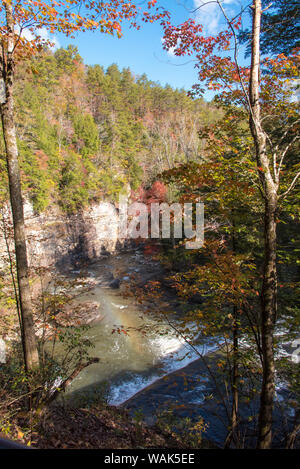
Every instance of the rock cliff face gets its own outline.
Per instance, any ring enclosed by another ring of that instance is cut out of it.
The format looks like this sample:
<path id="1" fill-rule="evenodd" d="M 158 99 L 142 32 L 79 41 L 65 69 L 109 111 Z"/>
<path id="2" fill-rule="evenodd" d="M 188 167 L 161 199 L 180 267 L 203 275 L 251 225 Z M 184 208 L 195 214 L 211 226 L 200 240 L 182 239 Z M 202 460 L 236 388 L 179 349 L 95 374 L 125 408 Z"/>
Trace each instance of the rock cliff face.
<path id="1" fill-rule="evenodd" d="M 24 209 L 28 250 L 30 267 L 52 267 L 61 269 L 79 266 L 83 262 L 96 260 L 115 251 L 124 244 L 119 238 L 118 211 L 112 204 L 101 202 L 77 213 L 69 216 L 64 213 L 56 206 L 51 207 L 44 214 L 35 215 L 31 203 L 25 202 Z M 3 232 L 0 232 L 0 252 L 5 258 L 6 247 Z M 6 210 L 5 218 L 10 222 L 11 218 L 10 211 Z M 12 240 L 10 243 L 13 247 Z"/>

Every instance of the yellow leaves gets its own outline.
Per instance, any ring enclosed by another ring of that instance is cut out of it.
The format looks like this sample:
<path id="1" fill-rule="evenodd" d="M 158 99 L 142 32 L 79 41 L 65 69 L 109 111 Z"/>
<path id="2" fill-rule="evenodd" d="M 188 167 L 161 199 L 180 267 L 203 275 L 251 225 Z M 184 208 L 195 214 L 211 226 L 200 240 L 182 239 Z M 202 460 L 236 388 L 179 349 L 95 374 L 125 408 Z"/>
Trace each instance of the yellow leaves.
<path id="1" fill-rule="evenodd" d="M 21 429 L 17 428 L 17 439 L 19 440 L 23 440 L 24 443 L 24 438 L 25 434 L 24 433 Z M 31 441 L 29 440 L 26 444 L 26 446 L 30 447 L 31 445 Z"/>

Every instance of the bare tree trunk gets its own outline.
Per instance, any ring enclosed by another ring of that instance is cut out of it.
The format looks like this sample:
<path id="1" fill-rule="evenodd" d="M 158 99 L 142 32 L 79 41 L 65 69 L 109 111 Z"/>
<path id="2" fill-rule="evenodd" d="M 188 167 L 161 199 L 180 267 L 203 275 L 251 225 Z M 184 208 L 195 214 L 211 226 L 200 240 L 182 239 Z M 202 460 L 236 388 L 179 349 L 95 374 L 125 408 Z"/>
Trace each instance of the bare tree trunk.
<path id="1" fill-rule="evenodd" d="M 261 296 L 261 334 L 263 369 L 263 378 L 260 404 L 258 438 L 257 447 L 261 449 L 267 449 L 271 447 L 272 439 L 272 417 L 275 387 L 274 382 L 275 378 L 273 340 L 277 301 L 276 238 L 277 188 L 272 176 L 267 152 L 266 135 L 261 124 L 260 101 L 260 36 L 262 11 L 261 0 L 253 0 L 252 46 L 250 84 L 249 90 L 251 107 L 250 126 L 256 150 L 256 158 L 265 200 L 264 233 L 264 256 L 263 282 Z"/>
<path id="2" fill-rule="evenodd" d="M 237 449 L 239 446 L 239 440 L 237 432 L 238 428 L 238 417 L 239 395 L 238 382 L 239 374 L 238 363 L 239 365 L 238 354 L 239 349 L 238 336 L 237 313 L 237 309 L 238 308 L 234 307 L 234 314 L 233 337 L 233 354 L 232 379 L 231 383 L 232 397 L 231 422 L 230 429 L 227 435 L 224 445 L 224 449 L 230 448 L 232 441 Z"/>
<path id="3" fill-rule="evenodd" d="M 31 297 L 30 292 L 27 253 L 24 222 L 23 203 L 21 189 L 20 173 L 14 115 L 13 90 L 13 81 L 14 77 L 13 68 L 13 24 L 12 7 L 10 3 L 5 4 L 8 35 L 8 41 L 7 46 L 2 42 L 2 82 L 4 90 L 1 106 L 1 115 L 6 154 L 10 196 L 13 220 L 15 249 L 17 273 L 20 305 L 23 331 L 25 363 L 26 370 L 30 371 L 39 365 L 39 361 L 33 322 Z"/>
<path id="4" fill-rule="evenodd" d="M 232 398 L 231 423 L 231 427 L 225 441 L 224 448 L 230 448 L 232 441 L 235 443 L 235 447 L 239 447 L 239 439 L 237 434 L 238 426 L 239 393 L 238 381 L 239 377 L 239 336 L 238 313 L 238 309 L 235 304 L 233 307 L 233 326 L 232 330 L 233 338 L 233 360 L 231 380 Z M 235 224 L 234 215 L 234 210 L 232 210 L 232 225 L 233 229 L 232 238 L 232 250 L 235 255 L 237 251 L 236 244 L 236 232 Z"/>
<path id="5" fill-rule="evenodd" d="M 238 355 L 239 351 L 238 334 L 237 311 L 237 307 L 235 305 L 234 310 L 234 314 L 233 337 L 233 368 L 232 385 L 233 391 L 232 414 L 232 428 L 233 440 L 238 444 L 237 430 L 238 420 L 238 416 L 239 394 L 238 385 L 239 371 L 238 366 L 239 362 Z"/>
<path id="6" fill-rule="evenodd" d="M 265 207 L 265 259 L 261 303 L 262 301 L 262 321 L 261 325 L 262 335 L 263 377 L 261 396 L 259 420 L 259 425 L 258 448 L 263 449 L 270 448 L 272 441 L 272 419 L 275 385 L 275 372 L 273 342 L 274 331 L 274 327 L 276 316 L 277 279 L 276 258 L 276 221 L 277 199 L 276 194 L 267 196 Z"/>

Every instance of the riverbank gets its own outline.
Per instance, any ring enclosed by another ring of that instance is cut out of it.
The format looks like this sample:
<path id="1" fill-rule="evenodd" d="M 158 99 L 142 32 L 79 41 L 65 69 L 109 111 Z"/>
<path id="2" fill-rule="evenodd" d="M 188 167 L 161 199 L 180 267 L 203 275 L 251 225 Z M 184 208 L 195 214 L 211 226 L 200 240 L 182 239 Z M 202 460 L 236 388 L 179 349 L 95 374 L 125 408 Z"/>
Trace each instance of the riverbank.
<path id="1" fill-rule="evenodd" d="M 227 390 L 217 361 L 221 354 L 216 340 L 208 342 L 206 337 L 201 346 L 205 361 L 196 358 L 188 344 L 182 340 L 171 330 L 165 329 L 169 322 L 163 323 L 156 316 L 154 305 L 151 315 L 151 305 L 138 304 L 134 296 L 126 295 L 133 285 L 142 286 L 149 280 L 162 278 L 163 272 L 158 262 L 144 256 L 142 249 L 134 249 L 87 265 L 81 270 L 72 270 L 64 273 L 74 285 L 72 300 L 84 314 L 83 320 L 87 319 L 91 324 L 84 336 L 96 345 L 91 354 L 100 360 L 82 371 L 74 380 L 58 402 L 43 413 L 43 427 L 38 427 L 35 435 L 29 437 L 40 447 L 92 448 L 99 447 L 133 448 L 140 447 L 138 437 L 140 431 L 156 447 L 169 447 L 167 441 L 156 440 L 158 421 L 169 429 L 179 425 L 179 435 L 183 434 L 187 425 L 200 427 L 208 447 L 221 447 L 227 435 L 231 403 L 226 401 Z M 253 399 L 250 404 L 241 400 L 240 418 L 247 423 L 247 431 L 255 435 L 258 400 Z M 178 298 L 169 290 L 158 302 L 172 310 L 176 320 Z M 101 320 L 86 313 L 84 306 L 94 304 L 101 316 Z M 73 426 L 77 419 L 83 429 L 72 438 Z M 138 435 L 130 442 L 126 437 L 126 426 Z M 90 430 L 103 436 L 103 443 L 93 439 L 89 434 Z M 254 442 L 253 436 L 251 441 L 247 441 L 247 448 Z M 69 308 L 69 314 L 73 317 L 73 308 Z M 22 421 L 15 426 L 22 428 Z M 100 410 L 98 404 L 105 401 Z M 175 436 L 175 447 L 179 447 Z M 101 444 L 109 446 L 96 446 Z"/>
<path id="2" fill-rule="evenodd" d="M 52 405 L 37 412 L 28 413 L 27 419 L 22 415 L 16 414 L 10 423 L 9 431 L 5 433 L 0 432 L 0 437 L 34 448 L 43 449 L 153 449 L 173 449 L 180 450 L 197 448 L 198 449 L 210 449 L 216 447 L 202 437 L 201 431 L 195 436 L 192 429 L 186 426 L 182 434 L 176 433 L 166 425 L 148 426 L 138 418 L 133 418 L 126 410 L 107 405 L 102 402 L 89 407 L 75 408 L 58 405 Z"/>
<path id="3" fill-rule="evenodd" d="M 105 449 L 109 448 L 120 449 L 159 448 L 185 448 L 184 444 L 180 441 L 179 437 L 174 434 L 161 431 L 157 428 L 151 428 L 141 422 L 134 421 L 126 411 L 102 404 L 98 404 L 90 408 L 67 408 L 60 406 L 55 406 L 45 410 L 33 436 L 33 446 L 38 448 L 53 449 Z"/>
<path id="4" fill-rule="evenodd" d="M 187 365 L 164 376 L 138 392 L 120 406 L 128 411 L 130 415 L 139 414 L 145 423 L 150 426 L 155 426 L 156 422 L 162 418 L 177 421 L 183 421 L 187 420 L 196 423 L 200 421 L 205 428 L 202 438 L 215 447 L 222 448 L 227 435 L 231 412 L 231 401 L 228 397 L 228 392 L 226 383 L 228 378 L 222 374 L 222 370 L 218 367 L 218 363 L 224 358 L 221 347 L 195 360 Z M 240 389 L 239 408 L 240 429 L 245 447 L 250 448 L 256 448 L 256 440 L 259 408 L 260 406 L 259 393 L 249 401 Z M 294 414 L 290 408 L 290 414 L 283 414 L 281 403 L 289 395 L 287 390 L 283 386 L 276 389 L 277 397 L 274 404 L 273 419 L 273 448 L 283 448 L 286 436 L 294 428 Z M 295 449 L 300 447 L 299 436 L 295 442 Z"/>

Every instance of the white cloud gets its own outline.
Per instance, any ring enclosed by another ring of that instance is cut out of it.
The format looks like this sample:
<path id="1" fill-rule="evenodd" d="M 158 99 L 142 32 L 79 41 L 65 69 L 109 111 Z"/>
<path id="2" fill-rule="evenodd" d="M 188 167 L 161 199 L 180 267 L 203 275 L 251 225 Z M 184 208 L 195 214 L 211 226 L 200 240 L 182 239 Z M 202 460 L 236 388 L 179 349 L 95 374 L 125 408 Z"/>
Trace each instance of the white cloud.
<path id="1" fill-rule="evenodd" d="M 30 31 L 28 29 L 24 29 L 22 32 L 22 37 L 23 37 L 29 41 L 31 41 L 36 37 L 34 36 L 39 36 L 41 37 L 43 41 L 49 41 L 49 40 L 54 44 L 51 48 L 53 51 L 60 47 L 60 44 L 58 40 L 55 35 L 50 34 L 47 29 L 44 26 L 43 28 L 36 30 L 36 34 L 35 35 Z M 17 30 L 16 28 L 16 32 L 19 32 L 18 28 Z"/>
<path id="2" fill-rule="evenodd" d="M 171 48 L 167 50 L 167 54 L 172 57 L 175 57 L 175 52 L 174 52 L 176 47 L 171 47 Z"/>
<path id="3" fill-rule="evenodd" d="M 49 40 L 54 44 L 51 49 L 54 50 L 55 50 L 58 48 L 60 48 L 60 44 L 56 36 L 49 33 L 46 28 L 41 28 L 38 33 L 44 40 Z"/>
<path id="4" fill-rule="evenodd" d="M 176 46 L 170 48 L 166 51 L 167 53 L 170 57 L 176 57 L 175 52 Z M 164 43 L 164 38 L 161 38 L 161 41 L 163 45 Z M 180 41 L 179 40 L 177 44 L 179 45 Z"/>
<path id="5" fill-rule="evenodd" d="M 194 8 L 197 9 L 196 13 L 196 17 L 197 21 L 204 26 L 204 32 L 207 34 L 214 34 L 218 31 L 220 26 L 225 23 L 225 20 L 219 5 L 215 2 L 207 0 L 194 0 Z M 232 7 L 237 4 L 237 0 L 222 0 L 222 4 L 224 8 L 229 14 L 230 17 L 232 12 Z"/>

